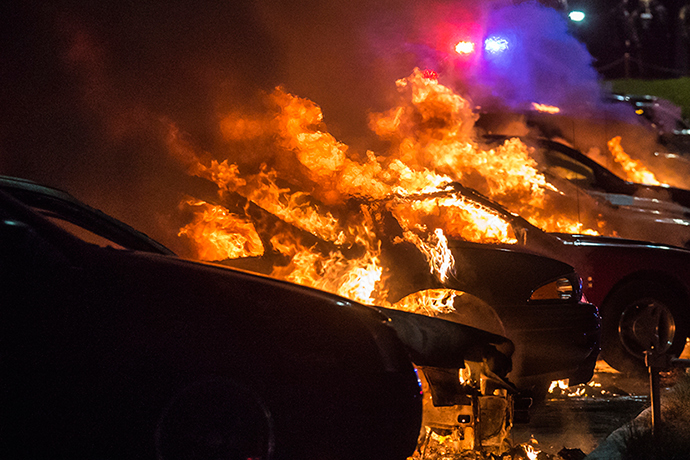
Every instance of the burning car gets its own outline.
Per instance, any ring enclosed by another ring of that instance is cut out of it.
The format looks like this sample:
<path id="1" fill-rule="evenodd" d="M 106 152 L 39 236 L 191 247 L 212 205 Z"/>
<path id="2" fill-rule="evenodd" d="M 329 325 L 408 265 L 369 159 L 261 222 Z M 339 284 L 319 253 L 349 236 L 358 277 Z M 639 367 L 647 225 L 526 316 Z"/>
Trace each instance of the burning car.
<path id="1" fill-rule="evenodd" d="M 253 274 L 176 258 L 169 250 L 139 232 L 61 192 L 22 180 L 0 177 L 0 274 L 4 280 L 2 320 L 2 407 L 0 448 L 8 457 L 186 458 L 406 458 L 414 450 L 420 430 L 422 410 L 421 386 L 412 363 L 433 368 L 462 369 L 466 360 L 482 363 L 495 381 L 502 381 L 510 367 L 511 344 L 506 338 L 456 323 L 405 312 L 370 307 L 330 294 Z M 552 261 L 552 266 L 571 276 L 564 265 Z"/>
<path id="2" fill-rule="evenodd" d="M 541 171 L 550 182 L 562 184 L 566 182 L 575 187 L 559 187 L 559 192 L 565 194 L 570 208 L 577 207 L 577 220 L 591 223 L 591 227 L 597 228 L 597 221 L 606 221 L 616 236 L 687 247 L 690 246 L 690 191 L 684 189 L 662 185 L 650 174 L 637 176 L 638 183 L 622 179 L 583 153 L 558 141 L 541 138 L 520 137 L 520 140 L 528 146 Z M 488 135 L 484 137 L 490 145 L 503 143 L 512 136 Z M 610 148 L 615 152 L 619 145 L 620 139 L 615 138 L 610 141 Z"/>
<path id="3" fill-rule="evenodd" d="M 235 111 L 223 119 L 220 127 L 228 138 L 227 150 L 207 153 L 174 124 L 169 131 L 169 149 L 195 180 L 178 206 L 183 214 L 179 234 L 189 244 L 191 257 L 238 267 L 335 293 L 362 303 L 457 317 L 460 322 L 506 336 L 516 343 L 510 379 L 521 389 L 547 388 L 553 379 L 589 380 L 598 350 L 599 325 L 595 307 L 581 300 L 580 282 L 572 267 L 547 258 L 465 242 L 454 234 L 455 213 L 426 213 L 427 201 L 412 199 L 418 194 L 438 190 L 454 180 L 475 181 L 529 204 L 541 198 L 538 190 L 548 185 L 535 168 L 525 164 L 529 158 L 526 146 L 512 145 L 499 151 L 481 151 L 473 141 L 475 116 L 472 104 L 438 81 L 436 73 L 415 69 L 410 77 L 396 81 L 400 103 L 385 112 L 370 114 L 370 126 L 383 146 L 381 151 L 352 149 L 327 131 L 319 105 L 278 88 L 262 101 L 266 109 L 250 114 Z M 551 220 L 559 229 L 564 219 L 555 214 Z"/>
<path id="4" fill-rule="evenodd" d="M 427 215 L 427 207 L 434 202 L 403 196 L 393 196 L 380 200 L 353 198 L 348 206 L 352 214 L 339 217 L 347 222 L 363 215 L 367 220 L 370 239 L 339 243 L 322 238 L 304 229 L 308 222 L 287 222 L 253 202 L 236 193 L 223 193 L 223 205 L 233 216 L 239 216 L 255 232 L 254 237 L 263 252 L 216 260 L 221 264 L 253 271 L 329 289 L 343 288 L 347 283 L 355 281 L 349 291 L 352 296 L 368 281 L 363 269 L 353 275 L 350 269 L 344 278 L 334 278 L 330 272 L 341 266 L 353 265 L 366 255 L 368 242 L 376 240 L 377 258 L 375 263 L 366 258 L 368 265 L 376 265 L 387 282 L 386 297 L 377 301 L 391 308 L 448 319 L 510 338 L 516 344 L 510 381 L 523 391 L 541 395 L 553 380 L 568 378 L 573 382 L 587 382 L 591 377 L 598 353 L 599 321 L 596 307 L 582 300 L 581 281 L 570 266 L 553 259 L 503 248 L 499 249 L 454 237 L 445 238 L 444 230 L 455 236 L 454 229 L 440 230 L 444 224 L 430 221 L 425 228 L 408 228 L 412 213 Z M 306 266 L 300 266 L 302 257 L 306 259 Z M 325 205 L 319 204 L 323 215 Z M 309 248 L 301 253 L 299 248 Z"/>
<path id="5" fill-rule="evenodd" d="M 496 244 L 521 249 L 559 259 L 572 265 L 584 280 L 583 292 L 587 299 L 599 307 L 602 322 L 601 357 L 618 370 L 630 373 L 644 372 L 644 352 L 650 349 L 661 350 L 668 347 L 668 354 L 678 356 L 685 346 L 690 328 L 690 318 L 687 306 L 690 299 L 690 251 L 683 248 L 626 239 L 591 235 L 545 232 L 474 191 L 455 183 L 451 191 L 440 192 L 435 199 L 450 196 L 468 202 L 498 220 L 490 228 L 479 229 L 483 235 L 490 231 L 501 236 L 495 239 Z M 477 226 L 471 220 L 465 224 L 471 229 Z M 471 238 L 473 233 L 465 230 L 465 235 Z"/>

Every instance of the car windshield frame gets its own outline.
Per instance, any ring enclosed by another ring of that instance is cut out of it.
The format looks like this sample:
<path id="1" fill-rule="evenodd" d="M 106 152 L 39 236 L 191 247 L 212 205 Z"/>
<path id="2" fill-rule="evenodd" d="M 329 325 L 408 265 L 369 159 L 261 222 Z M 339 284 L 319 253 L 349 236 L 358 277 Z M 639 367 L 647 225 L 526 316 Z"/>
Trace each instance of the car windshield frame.
<path id="1" fill-rule="evenodd" d="M 67 193 L 34 184 L 30 182 L 10 181 L 4 178 L 0 184 L 0 191 L 11 199 L 21 204 L 26 211 L 38 216 L 49 224 L 58 228 L 85 243 L 105 247 L 111 247 L 115 249 L 138 251 L 169 255 L 175 255 L 172 251 L 143 233 L 116 219 L 104 213 L 81 202 Z M 66 225 L 56 222 L 56 218 L 97 236 L 93 238 L 88 238 Z M 103 240 L 114 243 L 108 245 Z M 104 239 L 98 243 L 97 238 Z"/>

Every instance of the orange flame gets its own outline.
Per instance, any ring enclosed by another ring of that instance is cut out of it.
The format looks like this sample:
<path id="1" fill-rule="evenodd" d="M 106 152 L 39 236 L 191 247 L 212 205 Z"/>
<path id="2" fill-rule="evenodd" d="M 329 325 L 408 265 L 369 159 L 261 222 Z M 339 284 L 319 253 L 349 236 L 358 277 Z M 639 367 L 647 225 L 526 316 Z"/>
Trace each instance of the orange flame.
<path id="1" fill-rule="evenodd" d="M 291 255 L 291 263 L 285 267 L 275 267 L 271 275 L 278 278 L 328 291 L 365 304 L 385 304 L 386 291 L 376 292 L 378 283 L 381 281 L 383 270 L 378 261 L 378 253 L 374 252 L 364 257 L 356 259 L 348 259 L 339 252 L 332 252 L 326 257 L 312 251 L 308 248 L 288 245 L 286 241 L 277 238 L 270 240 L 274 247 L 283 253 Z"/>
<path id="2" fill-rule="evenodd" d="M 194 221 L 179 231 L 198 245 L 198 256 L 209 261 L 280 253 L 287 262 L 273 268 L 273 276 L 330 291 L 366 303 L 386 304 L 388 273 L 381 263 L 381 242 L 372 208 L 385 203 L 383 210 L 391 213 L 404 231 L 402 240 L 414 243 L 427 259 L 431 271 L 442 281 L 454 271 L 447 237 L 477 242 L 511 244 L 518 242 L 509 224 L 494 212 L 453 194 L 428 199 L 422 195 L 437 192 L 453 181 L 459 181 L 502 203 L 518 214 L 523 214 L 545 230 L 577 228 L 577 222 L 568 222 L 555 210 L 548 210 L 548 193 L 557 191 L 538 170 L 527 146 L 515 138 L 494 149 L 482 149 L 474 139 L 475 114 L 469 101 L 438 82 L 437 76 L 416 69 L 409 77 L 396 81 L 400 103 L 389 111 L 370 115 L 370 125 L 375 134 L 389 142 L 390 148 L 384 152 L 355 153 L 326 130 L 321 110 L 314 102 L 291 95 L 279 87 L 266 99 L 267 113 L 252 117 L 233 112 L 221 121 L 221 131 L 228 141 L 248 148 L 241 157 L 262 159 L 261 165 L 235 163 L 193 150 L 173 126 L 168 140 L 172 151 L 188 165 L 189 172 L 218 184 L 220 204 L 239 196 L 247 203 L 231 211 L 200 202 L 185 202 L 195 213 Z M 251 204 L 285 223 L 273 230 L 266 222 L 256 229 L 248 215 Z M 295 234 L 301 231 L 333 246 L 324 249 Z M 270 241 L 270 247 L 264 247 L 257 233 L 271 232 L 263 241 Z M 352 207 L 353 197 L 364 204 Z"/>
<path id="3" fill-rule="evenodd" d="M 551 114 L 555 114 L 560 112 L 560 108 L 559 107 L 546 104 L 544 104 L 533 102 L 532 104 L 532 108 L 538 111 Z"/>
<path id="4" fill-rule="evenodd" d="M 541 452 L 541 449 L 539 448 L 537 440 L 533 438 L 531 438 L 529 443 L 524 445 L 525 452 L 527 456 L 530 460 L 536 460 Z"/>
<path id="5" fill-rule="evenodd" d="M 198 257 L 203 260 L 221 260 L 232 258 L 263 255 L 264 249 L 261 240 L 252 223 L 229 211 L 221 206 L 215 206 L 199 200 L 190 199 L 185 202 L 189 205 L 201 209 L 195 213 L 194 221 L 181 229 L 178 235 L 184 235 L 196 241 L 203 241 L 207 244 L 197 246 L 199 250 Z"/>
<path id="6" fill-rule="evenodd" d="M 431 289 L 416 292 L 407 296 L 394 304 L 392 308 L 433 317 L 455 311 L 454 304 L 456 298 L 464 293 L 449 289 Z"/>
<path id="7" fill-rule="evenodd" d="M 431 273 L 438 275 L 441 282 L 445 282 L 450 274 L 454 271 L 455 263 L 449 248 L 447 239 L 444 234 L 442 229 L 437 228 L 426 241 L 422 239 L 415 233 L 408 231 L 404 233 L 404 239 L 415 244 L 426 258 L 429 264 Z"/>
<path id="8" fill-rule="evenodd" d="M 441 198 L 429 198 L 413 200 L 399 200 L 392 205 L 391 210 L 404 229 L 410 229 L 416 226 L 424 229 L 428 227 L 441 227 L 448 235 L 462 240 L 481 243 L 492 243 L 513 244 L 517 242 L 509 223 L 494 211 L 468 200 L 461 196 L 448 195 Z"/>
<path id="9" fill-rule="evenodd" d="M 616 136 L 607 142 L 608 147 L 615 161 L 620 164 L 627 175 L 627 180 L 632 182 L 650 185 L 662 185 L 656 178 L 654 174 L 638 161 L 633 159 L 627 154 L 626 154 L 621 145 L 621 136 Z"/>

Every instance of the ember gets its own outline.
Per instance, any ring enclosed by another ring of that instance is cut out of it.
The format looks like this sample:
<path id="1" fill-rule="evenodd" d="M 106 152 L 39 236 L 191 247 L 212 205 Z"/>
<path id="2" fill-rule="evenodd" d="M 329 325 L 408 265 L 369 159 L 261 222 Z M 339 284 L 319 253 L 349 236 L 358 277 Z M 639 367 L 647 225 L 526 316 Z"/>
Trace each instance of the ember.
<path id="1" fill-rule="evenodd" d="M 538 111 L 553 114 L 559 113 L 560 112 L 560 108 L 558 107 L 545 104 L 536 103 L 532 103 L 532 108 Z"/>

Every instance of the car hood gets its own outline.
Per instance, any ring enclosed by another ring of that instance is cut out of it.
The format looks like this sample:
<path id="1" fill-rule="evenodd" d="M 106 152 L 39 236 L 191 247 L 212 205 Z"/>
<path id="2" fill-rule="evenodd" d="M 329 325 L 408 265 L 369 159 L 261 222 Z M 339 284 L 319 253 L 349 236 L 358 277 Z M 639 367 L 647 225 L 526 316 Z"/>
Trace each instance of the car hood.
<path id="1" fill-rule="evenodd" d="M 356 350 L 358 341 L 367 341 L 375 337 L 382 352 L 378 357 L 360 356 L 352 366 L 359 367 L 379 361 L 375 366 L 391 370 L 403 368 L 413 360 L 415 364 L 448 367 L 462 367 L 465 359 L 483 358 L 482 353 L 495 354 L 497 346 L 508 359 L 513 348 L 512 343 L 504 337 L 445 320 L 364 305 L 330 293 L 257 274 L 218 265 L 150 253 L 98 249 L 88 265 L 95 267 L 88 275 L 101 283 L 106 279 L 114 305 L 125 305 L 128 310 L 142 308 L 133 314 L 139 324 L 152 324 L 152 316 L 165 322 L 172 320 L 205 330 L 219 332 L 218 340 L 203 341 L 214 346 L 224 343 L 236 350 L 256 341 L 248 334 L 238 334 L 238 322 L 247 324 L 246 330 L 275 329 L 276 340 L 296 341 L 308 333 L 313 342 L 321 340 L 324 348 L 333 350 L 333 356 L 342 355 L 338 350 Z M 271 360 L 279 344 L 253 344 L 258 351 L 265 349 L 264 359 Z M 225 321 L 232 324 L 236 337 L 228 338 L 220 325 Z M 319 323 L 344 325 L 328 329 L 326 334 L 318 330 Z M 165 312 L 153 311 L 152 305 L 165 305 Z M 307 360 L 314 353 L 304 353 Z M 208 320 L 218 324 L 209 325 Z"/>

